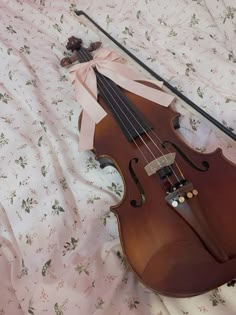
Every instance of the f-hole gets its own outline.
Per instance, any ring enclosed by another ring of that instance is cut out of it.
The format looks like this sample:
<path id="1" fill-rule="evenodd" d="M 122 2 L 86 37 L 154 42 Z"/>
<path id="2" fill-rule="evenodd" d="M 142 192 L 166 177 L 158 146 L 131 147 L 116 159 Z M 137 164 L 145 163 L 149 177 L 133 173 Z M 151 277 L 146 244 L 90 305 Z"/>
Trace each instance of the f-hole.
<path id="1" fill-rule="evenodd" d="M 140 207 L 144 204 L 145 200 L 145 195 L 144 190 L 133 168 L 132 164 L 133 162 L 138 163 L 139 159 L 138 158 L 134 158 L 130 160 L 129 165 L 129 170 L 132 178 L 137 187 L 140 194 L 140 201 L 138 202 L 135 200 L 131 200 L 130 202 L 131 206 L 136 207 Z"/>
<path id="2" fill-rule="evenodd" d="M 172 145 L 175 149 L 180 155 L 191 167 L 200 172 L 204 172 L 208 171 L 208 170 L 210 166 L 208 162 L 206 161 L 202 161 L 202 168 L 199 167 L 192 162 L 178 146 L 170 141 L 165 141 L 162 143 L 162 147 L 165 148 L 166 148 L 166 144 L 168 144 Z"/>

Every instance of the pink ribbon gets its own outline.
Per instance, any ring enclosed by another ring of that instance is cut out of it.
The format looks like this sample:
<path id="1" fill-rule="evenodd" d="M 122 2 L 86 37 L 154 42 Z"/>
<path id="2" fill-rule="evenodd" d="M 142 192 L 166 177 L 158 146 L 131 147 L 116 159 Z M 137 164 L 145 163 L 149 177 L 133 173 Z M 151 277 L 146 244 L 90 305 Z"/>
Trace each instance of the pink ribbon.
<path id="1" fill-rule="evenodd" d="M 123 60 L 114 52 L 104 48 L 100 48 L 95 52 L 93 60 L 89 61 L 90 62 L 81 63 L 71 67 L 70 72 L 71 81 L 75 88 L 76 98 L 81 105 L 83 110 L 80 134 L 79 151 L 93 149 L 93 143 L 95 128 L 96 124 L 100 122 L 107 114 L 97 101 L 97 84 L 96 75 L 93 68 L 96 67 L 97 71 L 109 78 L 119 86 L 135 94 L 166 107 L 173 101 L 174 97 L 164 92 L 144 85 L 134 81 L 136 80 L 149 81 L 133 71 L 123 64 Z M 161 87 L 163 83 L 159 82 L 157 85 Z"/>

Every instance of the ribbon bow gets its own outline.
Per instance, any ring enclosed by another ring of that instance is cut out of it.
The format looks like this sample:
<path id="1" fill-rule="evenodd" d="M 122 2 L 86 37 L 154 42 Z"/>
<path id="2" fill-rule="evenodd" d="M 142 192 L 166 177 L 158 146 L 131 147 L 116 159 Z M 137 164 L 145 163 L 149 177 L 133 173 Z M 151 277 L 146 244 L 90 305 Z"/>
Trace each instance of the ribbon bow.
<path id="1" fill-rule="evenodd" d="M 119 86 L 133 93 L 166 107 L 173 101 L 174 97 L 164 92 L 144 85 L 135 81 L 136 80 L 149 81 L 133 71 L 123 64 L 123 60 L 114 52 L 104 48 L 100 48 L 95 54 L 93 60 L 83 63 L 81 63 L 71 67 L 70 72 L 71 81 L 75 88 L 76 99 L 78 100 L 81 105 L 83 110 L 80 135 L 79 151 L 93 149 L 93 143 L 95 128 L 96 124 L 100 122 L 107 114 L 97 101 L 97 84 L 96 75 L 93 68 L 96 67 L 97 71 L 110 79 Z M 163 83 L 159 81 L 155 82 L 161 88 Z"/>

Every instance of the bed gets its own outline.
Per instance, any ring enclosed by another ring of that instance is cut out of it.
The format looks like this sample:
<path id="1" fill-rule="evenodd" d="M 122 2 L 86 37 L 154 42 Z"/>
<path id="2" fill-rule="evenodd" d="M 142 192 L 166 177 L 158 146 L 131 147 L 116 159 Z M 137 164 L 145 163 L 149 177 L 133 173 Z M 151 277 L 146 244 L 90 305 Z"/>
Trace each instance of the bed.
<path id="1" fill-rule="evenodd" d="M 123 189 L 120 176 L 111 166 L 101 170 L 90 151 L 79 152 L 77 122 L 81 109 L 77 101 L 69 78 L 67 69 L 60 67 L 60 61 L 66 53 L 65 45 L 68 37 L 75 34 L 81 24 L 75 10 L 84 10 L 110 34 L 141 60 L 230 130 L 236 134 L 236 79 L 236 52 L 235 29 L 236 7 L 233 0 L 206 1 L 202 0 L 160 1 L 147 0 L 137 1 L 38 1 L 2 0 L 0 4 L 1 20 L 0 51 L 1 57 L 0 104 L 1 108 L 0 157 L 1 206 L 0 211 L 0 269 L 1 273 L 0 292 L 0 315 L 43 314 L 81 314 L 90 315 L 94 314 L 178 315 L 232 315 L 236 313 L 235 287 L 233 282 L 197 297 L 181 299 L 165 297 L 154 293 L 139 283 L 127 266 L 120 247 L 116 219 L 108 208 L 122 197 Z M 187 108 L 180 107 L 181 115 L 181 132 L 186 141 L 194 148 L 202 152 L 210 152 L 220 146 L 226 157 L 236 164 L 236 150 L 235 141 L 220 132 Z"/>

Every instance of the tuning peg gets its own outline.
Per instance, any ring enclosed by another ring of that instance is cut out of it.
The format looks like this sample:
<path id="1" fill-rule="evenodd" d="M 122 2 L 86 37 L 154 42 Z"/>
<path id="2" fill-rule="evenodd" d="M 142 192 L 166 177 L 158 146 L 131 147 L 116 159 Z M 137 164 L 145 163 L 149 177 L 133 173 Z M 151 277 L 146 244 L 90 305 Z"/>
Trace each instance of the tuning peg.
<path id="1" fill-rule="evenodd" d="M 98 42 L 91 43 L 90 45 L 91 46 L 86 49 L 88 52 L 91 52 L 97 49 L 101 46 L 102 43 L 98 41 Z"/>
<path id="2" fill-rule="evenodd" d="M 70 58 L 71 57 L 67 57 L 63 58 L 60 62 L 60 65 L 63 67 L 65 67 L 71 64 L 72 64 L 72 62 Z"/>

